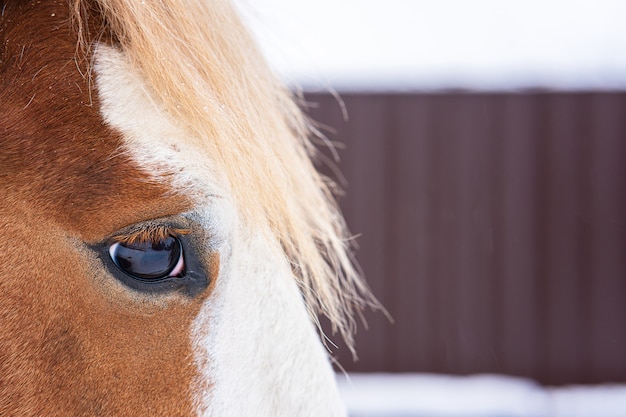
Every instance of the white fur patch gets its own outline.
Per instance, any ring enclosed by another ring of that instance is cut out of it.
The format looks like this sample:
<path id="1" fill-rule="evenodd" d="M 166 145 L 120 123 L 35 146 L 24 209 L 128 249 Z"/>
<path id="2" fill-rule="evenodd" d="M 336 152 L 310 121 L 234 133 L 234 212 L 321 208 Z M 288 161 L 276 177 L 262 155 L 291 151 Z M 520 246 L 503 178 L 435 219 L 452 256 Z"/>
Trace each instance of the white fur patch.
<path id="1" fill-rule="evenodd" d="M 202 376 L 196 383 L 196 402 L 199 415 L 221 417 L 256 417 L 301 416 L 322 417 L 345 416 L 329 361 L 315 329 L 309 318 L 289 265 L 276 241 L 270 241 L 259 231 L 244 229 L 230 197 L 230 187 L 214 168 L 210 160 L 191 145 L 186 136 L 151 99 L 141 79 L 129 66 L 122 53 L 110 47 L 99 46 L 96 56 L 96 80 L 104 121 L 123 134 L 128 153 L 142 167 L 157 179 L 162 174 L 173 174 L 175 187 L 197 202 L 197 208 L 189 215 L 202 224 L 215 240 L 207 250 L 217 250 L 220 254 L 220 272 L 214 293 L 209 297 L 195 321 L 192 330 L 195 359 Z"/>

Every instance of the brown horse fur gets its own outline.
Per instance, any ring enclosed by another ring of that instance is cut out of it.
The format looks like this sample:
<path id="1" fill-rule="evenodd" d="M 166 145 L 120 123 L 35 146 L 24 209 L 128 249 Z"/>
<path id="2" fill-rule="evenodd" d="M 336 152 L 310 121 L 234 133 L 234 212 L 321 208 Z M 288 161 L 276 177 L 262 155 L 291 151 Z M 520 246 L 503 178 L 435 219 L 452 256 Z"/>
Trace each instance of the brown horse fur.
<path id="1" fill-rule="evenodd" d="M 332 201 L 327 182 L 316 172 L 309 158 L 313 152 L 305 120 L 288 93 L 273 79 L 232 9 L 222 0 L 162 0 L 158 1 L 98 0 L 0 0 L 0 222 L 4 235 L 0 242 L 0 415 L 168 415 L 192 415 L 197 408 L 190 395 L 198 376 L 191 349 L 190 325 L 212 290 L 212 284 L 196 296 L 145 294 L 132 291 L 111 277 L 92 247 L 100 242 L 152 239 L 165 233 L 199 235 L 206 232 L 184 222 L 151 223 L 156 219 L 171 219 L 192 208 L 192 202 L 174 190 L 167 177 L 155 178 L 138 166 L 126 153 L 121 135 L 104 124 L 91 72 L 92 45 L 97 42 L 115 44 L 143 77 L 149 91 L 203 152 L 214 161 L 231 186 L 237 210 L 248 227 L 270 233 L 283 249 L 311 313 L 325 313 L 350 342 L 353 312 L 374 301 L 352 266 L 344 224 Z M 210 277 L 218 279 L 218 254 L 204 254 Z"/>
<path id="2" fill-rule="evenodd" d="M 190 300 L 180 297 L 140 298 L 112 282 L 87 245 L 104 239 L 123 227 L 140 221 L 168 216 L 186 210 L 190 203 L 174 193 L 165 185 L 147 181 L 146 176 L 119 149 L 120 137 L 104 125 L 99 114 L 98 98 L 92 94 L 74 59 L 77 39 L 71 28 L 67 2 L 63 1 L 40 2 L 17 0 L 1 2 L 2 17 L 0 29 L 0 185 L 0 226 L 4 233 L 0 246 L 0 416 L 115 415 L 191 415 L 193 410 L 189 394 L 196 371 L 191 360 L 189 334 L 190 324 L 208 293 Z"/>

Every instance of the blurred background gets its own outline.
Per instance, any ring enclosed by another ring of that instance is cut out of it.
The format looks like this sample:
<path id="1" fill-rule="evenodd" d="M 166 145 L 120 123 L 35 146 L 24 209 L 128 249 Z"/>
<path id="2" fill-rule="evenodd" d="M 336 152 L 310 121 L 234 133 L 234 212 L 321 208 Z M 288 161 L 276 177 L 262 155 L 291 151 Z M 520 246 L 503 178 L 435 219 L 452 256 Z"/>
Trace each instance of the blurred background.
<path id="1" fill-rule="evenodd" d="M 239 0 L 242 10 L 275 70 L 293 88 L 304 93 L 308 112 L 330 139 L 340 143 L 339 177 L 331 168 L 322 168 L 341 183 L 347 194 L 339 200 L 352 232 L 359 236 L 357 258 L 373 291 L 394 319 L 393 325 L 380 313 L 366 313 L 368 328 L 361 326 L 356 338 L 358 362 L 336 336 L 332 353 L 352 378 L 338 377 L 352 416 L 500 416 L 626 416 L 626 24 L 626 2 L 603 0 L 452 1 L 290 0 Z"/>

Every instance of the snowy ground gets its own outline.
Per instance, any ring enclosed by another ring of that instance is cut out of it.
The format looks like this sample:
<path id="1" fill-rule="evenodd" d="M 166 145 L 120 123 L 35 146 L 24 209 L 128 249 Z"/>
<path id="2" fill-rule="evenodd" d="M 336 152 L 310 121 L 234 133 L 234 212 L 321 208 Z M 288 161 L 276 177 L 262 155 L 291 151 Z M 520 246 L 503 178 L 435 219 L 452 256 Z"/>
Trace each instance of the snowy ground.
<path id="1" fill-rule="evenodd" d="M 626 385 L 576 386 L 557 388 L 546 388 L 524 379 L 493 375 L 482 375 L 463 377 L 421 374 L 352 374 L 347 378 L 343 375 L 338 375 L 339 387 L 351 417 L 626 417 Z"/>

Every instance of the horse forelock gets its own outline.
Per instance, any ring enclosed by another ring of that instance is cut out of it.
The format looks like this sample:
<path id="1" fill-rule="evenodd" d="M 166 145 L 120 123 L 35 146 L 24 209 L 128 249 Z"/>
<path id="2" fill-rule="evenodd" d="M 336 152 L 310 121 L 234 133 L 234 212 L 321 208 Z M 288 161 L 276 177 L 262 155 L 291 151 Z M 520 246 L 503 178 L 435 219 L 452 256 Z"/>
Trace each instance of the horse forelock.
<path id="1" fill-rule="evenodd" d="M 106 34 L 118 41 L 131 65 L 139 71 L 151 96 L 188 134 L 185 139 L 216 162 L 217 168 L 226 178 L 243 221 L 255 230 L 265 230 L 278 240 L 293 267 L 294 274 L 312 314 L 325 313 L 351 346 L 354 311 L 376 303 L 355 270 L 351 256 L 351 241 L 325 179 L 316 171 L 311 160 L 315 151 L 310 142 L 307 122 L 288 91 L 275 79 L 229 2 L 222 0 L 166 0 L 145 2 L 118 0 L 73 0 L 74 18 L 84 43 L 98 39 L 98 35 L 87 31 L 87 17 L 96 10 L 102 13 Z"/>

